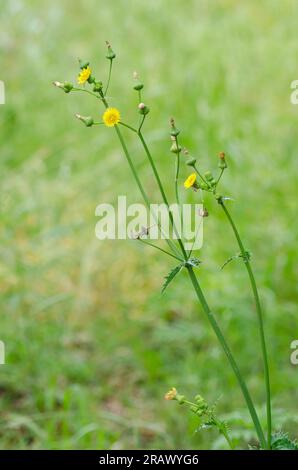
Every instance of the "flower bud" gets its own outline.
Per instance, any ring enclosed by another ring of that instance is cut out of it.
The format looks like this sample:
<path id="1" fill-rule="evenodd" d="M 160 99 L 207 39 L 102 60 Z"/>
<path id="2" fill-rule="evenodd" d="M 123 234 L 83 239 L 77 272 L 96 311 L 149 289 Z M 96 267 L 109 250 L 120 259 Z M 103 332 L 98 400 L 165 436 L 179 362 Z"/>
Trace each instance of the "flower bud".
<path id="1" fill-rule="evenodd" d="M 225 158 L 225 154 L 224 152 L 220 152 L 218 155 L 219 159 L 219 163 L 218 166 L 220 169 L 224 169 L 227 168 L 227 164 Z"/>
<path id="2" fill-rule="evenodd" d="M 206 180 L 211 183 L 212 180 L 214 180 L 214 178 L 211 172 L 210 171 L 206 171 L 204 175 Z"/>
<path id="3" fill-rule="evenodd" d="M 106 43 L 106 44 L 108 48 L 108 51 L 106 55 L 106 58 L 112 61 L 116 56 L 116 55 L 112 49 L 110 44 L 107 40 Z"/>
<path id="4" fill-rule="evenodd" d="M 86 126 L 87 127 L 91 127 L 93 125 L 94 121 L 92 117 L 90 116 L 81 116 L 80 114 L 76 114 L 77 119 L 81 120 Z"/>
<path id="5" fill-rule="evenodd" d="M 143 83 L 140 82 L 137 72 L 134 72 L 133 77 L 136 83 L 135 84 L 133 88 L 134 88 L 134 90 L 138 91 L 142 90 L 144 86 Z"/>
<path id="6" fill-rule="evenodd" d="M 94 76 L 90 75 L 90 76 L 87 81 L 88 81 L 89 84 L 95 83 L 96 80 Z"/>
<path id="7" fill-rule="evenodd" d="M 102 90 L 103 86 L 102 82 L 100 81 L 95 81 L 94 84 L 93 91 L 96 92 L 100 92 Z"/>
<path id="8" fill-rule="evenodd" d="M 196 163 L 196 158 L 192 157 L 188 159 L 187 158 L 186 163 L 189 167 L 190 166 L 194 167 Z"/>
<path id="9" fill-rule="evenodd" d="M 150 109 L 150 108 L 143 103 L 141 103 L 138 105 L 139 113 L 143 115 L 147 115 L 149 113 Z"/>
<path id="10" fill-rule="evenodd" d="M 172 400 L 176 399 L 177 393 L 177 391 L 175 387 L 172 387 L 165 395 L 165 397 L 164 395 L 165 400 Z"/>
<path id="11" fill-rule="evenodd" d="M 174 142 L 173 143 L 170 149 L 171 152 L 177 154 L 181 152 L 182 148 L 178 143 L 178 146 L 176 141 Z"/>
<path id="12" fill-rule="evenodd" d="M 183 404 L 185 403 L 185 396 L 183 395 L 181 395 L 177 393 L 175 398 L 178 402 L 178 403 L 182 405 Z"/>
<path id="13" fill-rule="evenodd" d="M 84 61 L 84 63 L 81 59 L 77 59 L 79 60 L 79 65 L 82 70 L 88 67 L 90 63 L 89 61 Z"/>
<path id="14" fill-rule="evenodd" d="M 73 87 L 72 83 L 68 82 L 61 83 L 61 82 L 56 81 L 52 83 L 54 84 L 53 85 L 64 90 L 65 93 L 69 93 L 73 88 Z"/>
<path id="15" fill-rule="evenodd" d="M 204 182 L 200 182 L 200 189 L 204 190 L 208 190 L 209 188 L 209 186 Z"/>
<path id="16" fill-rule="evenodd" d="M 205 208 L 201 208 L 203 209 L 199 209 L 198 213 L 200 217 L 208 217 L 209 215 L 209 213 L 207 209 Z M 196 399 L 198 396 L 195 398 Z"/>
<path id="17" fill-rule="evenodd" d="M 179 135 L 180 131 L 180 130 L 175 127 L 175 122 L 173 118 L 171 118 L 170 121 L 171 129 L 171 133 L 170 131 L 171 136 L 177 137 Z"/>
<path id="18" fill-rule="evenodd" d="M 200 395 L 199 394 L 195 396 L 195 402 L 200 406 L 205 403 L 205 402 L 204 398 Z"/>

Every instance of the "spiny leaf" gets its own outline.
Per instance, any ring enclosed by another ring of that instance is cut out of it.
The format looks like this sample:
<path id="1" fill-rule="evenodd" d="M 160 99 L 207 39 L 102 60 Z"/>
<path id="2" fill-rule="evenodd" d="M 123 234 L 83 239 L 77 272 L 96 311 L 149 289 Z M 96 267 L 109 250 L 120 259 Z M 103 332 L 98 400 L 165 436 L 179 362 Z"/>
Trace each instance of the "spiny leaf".
<path id="1" fill-rule="evenodd" d="M 271 448 L 275 450 L 298 450 L 298 446 L 296 441 L 291 440 L 288 436 L 288 434 L 281 431 L 272 435 Z"/>
<path id="2" fill-rule="evenodd" d="M 197 267 L 201 262 L 198 258 L 194 257 L 192 257 L 188 259 L 185 263 L 185 265 L 188 265 L 193 267 Z"/>
<path id="3" fill-rule="evenodd" d="M 180 272 L 184 265 L 181 263 L 170 271 L 165 277 L 165 281 L 162 287 L 162 293 L 163 293 L 170 283 L 179 272 Z"/>
<path id="4" fill-rule="evenodd" d="M 242 258 L 246 264 L 251 258 L 251 253 L 249 251 L 245 251 L 245 254 L 239 253 L 233 256 L 232 256 L 226 260 L 224 264 L 222 265 L 220 269 L 222 270 L 224 267 L 232 261 L 236 259 Z"/>

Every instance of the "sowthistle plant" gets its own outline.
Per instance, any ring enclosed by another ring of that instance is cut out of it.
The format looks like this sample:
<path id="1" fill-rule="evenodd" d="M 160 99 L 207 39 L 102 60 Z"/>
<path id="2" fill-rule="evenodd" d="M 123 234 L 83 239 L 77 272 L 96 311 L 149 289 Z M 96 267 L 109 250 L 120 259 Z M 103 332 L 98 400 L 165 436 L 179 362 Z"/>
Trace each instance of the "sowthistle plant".
<path id="1" fill-rule="evenodd" d="M 155 248 L 179 262 L 166 277 L 162 288 L 163 292 L 182 269 L 186 270 L 200 305 L 212 328 L 234 373 L 244 398 L 254 426 L 260 449 L 271 449 L 276 439 L 272 434 L 271 403 L 269 369 L 263 319 L 263 313 L 256 283 L 251 264 L 251 255 L 244 245 L 232 216 L 226 204 L 230 198 L 222 195 L 219 189 L 219 184 L 227 167 L 227 159 L 225 153 L 221 152 L 218 156 L 219 174 L 215 177 L 211 171 L 202 172 L 198 167 L 196 159 L 189 154 L 180 144 L 180 131 L 176 126 L 174 119 L 170 119 L 170 127 L 171 151 L 175 156 L 175 175 L 174 182 L 176 203 L 180 206 L 180 194 L 179 181 L 181 169 L 181 155 L 186 155 L 186 165 L 194 170 L 184 182 L 184 188 L 193 190 L 200 195 L 206 192 L 212 195 L 223 211 L 235 237 L 240 252 L 228 259 L 225 265 L 234 259 L 240 259 L 243 263 L 247 272 L 255 303 L 258 322 L 263 363 L 266 398 L 267 424 L 266 436 L 253 400 L 242 373 L 213 312 L 208 303 L 201 287 L 199 277 L 197 272 L 200 265 L 200 260 L 192 255 L 192 250 L 186 250 L 182 239 L 178 232 L 161 179 L 143 132 L 143 128 L 150 109 L 143 101 L 143 92 L 144 86 L 135 72 L 133 76 L 134 82 L 133 87 L 137 94 L 139 119 L 137 126 L 132 126 L 124 121 L 118 109 L 110 106 L 107 94 L 110 86 L 114 60 L 116 55 L 108 41 L 106 58 L 109 62 L 108 77 L 105 84 L 96 78 L 88 61 L 79 61 L 80 70 L 77 79 L 78 87 L 72 83 L 55 81 L 54 85 L 67 93 L 80 92 L 89 94 L 99 101 L 103 108 L 102 121 L 97 121 L 91 116 L 83 116 L 76 113 L 77 118 L 89 127 L 103 124 L 108 127 L 114 128 L 135 181 L 147 207 L 150 207 L 150 199 L 143 185 L 121 130 L 125 128 L 133 133 L 140 142 L 147 158 L 162 199 L 168 210 L 169 219 L 176 237 L 172 239 L 165 239 L 168 248 L 161 247 L 146 240 L 149 228 L 145 228 L 138 234 L 134 238 Z M 167 399 L 174 399 L 180 403 L 188 405 L 199 419 L 202 426 L 214 426 L 226 439 L 230 447 L 234 447 L 225 422 L 219 420 L 216 416 L 214 407 L 210 406 L 198 395 L 193 403 L 177 393 L 176 389 L 172 389 L 166 396 Z M 206 217 L 209 213 L 204 207 L 201 216 Z M 156 219 L 161 234 L 162 228 Z"/>

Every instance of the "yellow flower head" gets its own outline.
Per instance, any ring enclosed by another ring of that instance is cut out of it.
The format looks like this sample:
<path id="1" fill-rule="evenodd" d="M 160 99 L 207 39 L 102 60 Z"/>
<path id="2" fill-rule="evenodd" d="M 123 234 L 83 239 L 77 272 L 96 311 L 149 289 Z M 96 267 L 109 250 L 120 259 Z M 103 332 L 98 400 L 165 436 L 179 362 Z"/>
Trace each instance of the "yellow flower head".
<path id="1" fill-rule="evenodd" d="M 118 109 L 114 108 L 107 108 L 102 117 L 105 125 L 108 127 L 112 127 L 119 123 L 120 119 L 120 113 Z"/>
<path id="2" fill-rule="evenodd" d="M 83 68 L 79 74 L 77 80 L 79 84 L 84 84 L 89 78 L 91 74 L 91 69 L 88 65 L 87 67 Z"/>
<path id="3" fill-rule="evenodd" d="M 172 388 L 165 394 L 164 398 L 167 400 L 173 400 L 175 399 L 177 395 L 177 391 L 176 388 L 172 387 L 174 388 Z"/>
<path id="4" fill-rule="evenodd" d="M 193 173 L 192 174 L 188 176 L 189 177 L 185 180 L 184 185 L 184 187 L 187 189 L 195 185 L 196 179 L 196 175 L 197 174 Z"/>

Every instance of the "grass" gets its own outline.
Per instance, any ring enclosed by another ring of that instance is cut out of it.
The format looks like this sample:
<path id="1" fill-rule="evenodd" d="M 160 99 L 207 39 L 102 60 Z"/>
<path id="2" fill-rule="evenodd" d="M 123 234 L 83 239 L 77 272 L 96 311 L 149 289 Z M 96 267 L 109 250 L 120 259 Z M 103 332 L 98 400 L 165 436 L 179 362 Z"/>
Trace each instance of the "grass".
<path id="1" fill-rule="evenodd" d="M 51 86 L 52 80 L 73 80 L 77 73 L 77 57 L 90 60 L 104 81 L 108 72 L 103 41 L 108 38 L 117 54 L 110 99 L 133 124 L 136 114 L 136 98 L 132 88 L 132 72 L 137 69 L 145 84 L 144 101 L 152 108 L 144 130 L 170 196 L 175 197 L 172 186 L 173 158 L 169 151 L 168 118 L 173 115 L 182 131 L 181 138 L 206 169 L 215 168 L 217 151 L 225 150 L 229 156 L 229 169 L 223 183 L 225 191 L 236 199 L 230 206 L 252 257 L 265 310 L 271 369 L 275 428 L 285 427 L 296 438 L 297 369 L 289 363 L 291 341 L 296 338 L 297 277 L 296 208 L 297 195 L 296 170 L 298 108 L 290 104 L 290 82 L 297 78 L 297 45 L 294 1 L 237 2 L 232 0 L 189 2 L 187 7 L 178 0 L 147 2 L 117 0 L 108 4 L 91 0 L 77 1 L 75 10 L 71 0 L 9 1 L 0 9 L 1 77 L 6 86 L 6 104 L 0 108 L 1 158 L 1 309 L 0 338 L 6 344 L 6 365 L 0 367 L 0 448 L 85 448 L 220 448 L 226 445 L 214 432 L 196 433 L 196 419 L 162 397 L 172 385 L 190 396 L 200 393 L 210 402 L 221 396 L 219 410 L 231 423 L 232 435 L 244 448 L 254 434 L 236 382 L 196 302 L 186 275 L 182 274 L 164 296 L 159 295 L 164 276 L 173 264 L 149 249 L 128 241 L 99 242 L 94 235 L 96 206 L 101 202 L 114 202 L 119 194 L 128 194 L 131 202 L 141 201 L 113 132 L 99 127 L 86 129 L 72 118 L 75 113 L 99 115 L 102 111 L 90 97 L 64 95 Z M 222 263 L 238 250 L 220 211 L 211 200 L 206 203 L 210 215 L 205 224 L 201 279 L 219 321 L 229 337 L 265 423 L 265 402 L 255 313 L 243 267 L 236 260 L 219 273 Z M 157 192 L 138 144 L 126 134 L 148 190 L 154 198 Z M 188 173 L 184 166 L 181 181 Z"/>

